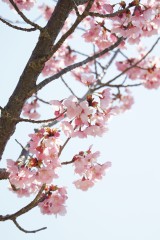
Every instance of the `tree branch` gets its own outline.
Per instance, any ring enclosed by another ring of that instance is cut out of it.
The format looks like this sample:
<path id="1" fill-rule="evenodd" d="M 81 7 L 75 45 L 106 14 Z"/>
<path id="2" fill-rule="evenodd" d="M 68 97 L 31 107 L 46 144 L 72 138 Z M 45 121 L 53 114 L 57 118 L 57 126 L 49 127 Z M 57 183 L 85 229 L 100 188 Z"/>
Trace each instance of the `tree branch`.
<path id="1" fill-rule="evenodd" d="M 44 123 L 52 122 L 56 120 L 63 115 L 66 111 L 65 111 L 62 113 L 57 117 L 43 120 L 36 120 L 26 119 L 20 118 L 16 120 L 19 122 L 26 122 L 33 123 L 37 124 Z"/>
<path id="2" fill-rule="evenodd" d="M 101 56 L 114 49 L 123 41 L 123 37 L 122 37 L 118 39 L 116 43 L 115 43 L 109 47 L 100 52 L 97 53 L 92 56 L 87 58 L 84 60 L 69 66 L 63 69 L 58 73 L 48 78 L 47 78 L 41 82 L 36 86 L 36 91 L 37 91 L 41 89 L 49 83 L 65 74 L 70 71 L 78 67 L 82 66 L 87 63 L 90 62 L 95 59 Z"/>
<path id="3" fill-rule="evenodd" d="M 33 27 L 35 28 L 24 28 L 16 26 L 8 22 L 0 17 L 0 21 L 2 22 L 8 26 L 14 29 L 23 31 L 30 32 L 37 30 L 37 28 Z"/>
<path id="4" fill-rule="evenodd" d="M 74 6 L 72 0 L 59 0 L 51 17 L 46 26 L 42 29 L 41 29 L 39 38 L 37 44 L 34 49 L 28 62 L 26 65 L 18 83 L 7 104 L 1 112 L 0 125 L 0 160 L 1 158 L 6 144 L 15 130 L 15 128 L 25 101 L 35 93 L 36 87 L 36 82 L 39 75 L 44 67 L 45 63 L 52 55 L 52 47 L 58 35 L 64 24 L 66 19 Z M 22 13 L 18 9 L 13 0 L 10 1 L 20 15 L 24 20 L 28 21 Z M 36 24 L 31 24 L 35 27 L 39 28 Z M 30 24 L 32 22 L 27 22 Z"/>
<path id="5" fill-rule="evenodd" d="M 43 201 L 44 197 L 41 197 L 42 193 L 45 188 L 46 184 L 43 184 L 41 188 L 36 196 L 33 201 L 32 200 L 29 204 L 22 208 L 18 211 L 13 214 L 9 214 L 5 216 L 0 215 L 0 221 L 13 220 L 14 220 L 18 217 L 26 213 L 32 209 L 37 206 L 37 204 L 41 201 Z"/>
<path id="6" fill-rule="evenodd" d="M 124 9 L 119 10 L 113 13 L 107 14 L 102 14 L 95 12 L 89 12 L 89 14 L 88 15 L 96 17 L 105 18 L 111 18 L 117 16 L 119 14 L 121 14 L 125 12 L 130 8 L 132 8 L 130 7 L 132 6 L 128 7 Z"/>
<path id="7" fill-rule="evenodd" d="M 61 165 L 67 165 L 73 163 L 75 160 L 72 159 L 71 161 L 62 162 Z"/>
<path id="8" fill-rule="evenodd" d="M 21 18 L 28 24 L 32 26 L 37 29 L 41 30 L 43 28 L 41 27 L 37 24 L 29 20 L 19 9 L 16 4 L 13 0 L 9 0 L 9 1 L 16 11 Z"/>
<path id="9" fill-rule="evenodd" d="M 52 48 L 52 54 L 54 54 L 60 47 L 69 36 L 74 32 L 77 27 L 82 21 L 87 15 L 88 17 L 88 13 L 93 4 L 94 0 L 89 0 L 88 3 L 88 4 L 83 13 L 81 14 L 83 15 L 78 15 L 78 16 L 76 20 L 69 30 L 64 34 L 63 35 L 60 39 Z M 73 3 L 73 6 L 74 4 L 75 0 Z M 72 1 L 74 1 L 72 0 L 70 0 Z"/>
<path id="10" fill-rule="evenodd" d="M 158 43 L 160 39 L 160 36 L 152 46 L 148 52 L 138 61 L 129 67 L 127 68 L 121 73 L 106 83 L 107 84 L 109 84 L 118 78 L 131 69 L 135 67 L 140 63 L 151 53 L 154 48 Z"/>
<path id="11" fill-rule="evenodd" d="M 106 86 L 113 88 L 111 87 L 116 88 L 125 88 L 132 87 L 141 86 L 142 84 L 143 83 L 138 83 L 136 84 L 126 84 L 128 85 L 119 84 L 115 85 L 117 84 L 113 85 L 108 84 L 110 85 L 108 85 Z"/>
<path id="12" fill-rule="evenodd" d="M 0 180 L 7 180 L 9 177 L 9 172 L 6 172 L 8 171 L 4 168 L 3 168 L 1 169 L 0 170 Z"/>
<path id="13" fill-rule="evenodd" d="M 73 95 L 78 99 L 78 98 L 71 88 L 70 87 L 65 81 L 62 76 L 61 79 L 64 84 L 71 93 Z"/>
<path id="14" fill-rule="evenodd" d="M 16 219 L 11 220 L 13 221 L 17 228 L 21 231 L 25 233 L 34 233 L 47 229 L 47 227 L 45 227 L 35 230 L 29 230 L 31 231 L 26 230 L 20 226 Z"/>

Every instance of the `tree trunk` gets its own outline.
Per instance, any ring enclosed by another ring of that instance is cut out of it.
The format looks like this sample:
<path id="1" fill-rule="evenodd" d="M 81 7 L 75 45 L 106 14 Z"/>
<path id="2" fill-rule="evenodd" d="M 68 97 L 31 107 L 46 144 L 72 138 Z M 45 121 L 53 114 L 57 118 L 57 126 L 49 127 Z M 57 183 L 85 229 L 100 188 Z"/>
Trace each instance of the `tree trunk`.
<path id="1" fill-rule="evenodd" d="M 16 127 L 17 121 L 21 113 L 21 111 L 25 102 L 33 93 L 33 89 L 35 88 L 37 79 L 41 72 L 44 67 L 46 61 L 52 56 L 51 49 L 70 12 L 73 8 L 75 3 L 79 5 L 87 2 L 87 0 L 59 0 L 51 17 L 46 26 L 42 30 L 39 37 L 38 41 L 24 70 L 14 91 L 9 100 L 7 104 L 2 111 L 0 121 L 0 160 L 2 157 L 2 155 L 5 148 L 6 144 L 14 132 Z"/>

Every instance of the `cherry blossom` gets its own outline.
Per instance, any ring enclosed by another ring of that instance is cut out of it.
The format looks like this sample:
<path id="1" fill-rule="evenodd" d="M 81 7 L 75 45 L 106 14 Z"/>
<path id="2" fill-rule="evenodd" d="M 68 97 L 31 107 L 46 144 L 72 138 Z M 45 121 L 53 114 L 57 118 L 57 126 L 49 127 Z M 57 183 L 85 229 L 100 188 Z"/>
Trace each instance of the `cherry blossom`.
<path id="1" fill-rule="evenodd" d="M 34 96 L 26 102 L 23 107 L 22 112 L 23 116 L 33 119 L 37 119 L 41 116 L 40 115 L 37 111 L 37 108 L 39 108 L 39 104 L 38 104 L 36 96 Z"/>
<path id="2" fill-rule="evenodd" d="M 22 9 L 26 10 L 29 10 L 33 7 L 36 2 L 36 0 L 14 0 L 14 1 L 19 9 L 24 10 Z M 11 8 L 13 8 L 13 7 L 9 1 L 10 0 L 1 0 L 4 2 L 8 3 Z"/>
<path id="3" fill-rule="evenodd" d="M 47 5 L 44 4 L 39 7 L 39 8 L 42 12 L 45 19 L 48 20 L 49 20 L 54 10 L 54 7 L 51 7 Z"/>
<path id="4" fill-rule="evenodd" d="M 45 214 L 55 214 L 57 216 L 58 214 L 64 216 L 66 212 L 66 206 L 64 205 L 67 199 L 67 193 L 65 188 L 59 188 L 55 187 L 52 189 L 54 189 L 53 191 L 51 190 L 43 202 L 41 202 L 37 205 L 40 207 L 42 213 Z"/>
<path id="5" fill-rule="evenodd" d="M 97 163 L 97 159 L 100 155 L 100 153 L 99 151 L 92 153 L 91 149 L 92 147 L 91 145 L 90 148 L 85 152 L 82 151 L 78 154 L 74 156 L 73 160 L 73 164 L 75 168 L 75 173 L 76 173 L 83 177 L 82 178 L 73 182 L 76 187 L 77 188 L 82 190 L 85 191 L 94 186 L 95 182 L 98 180 L 103 179 L 101 178 L 105 175 L 105 171 L 110 167 L 111 167 L 111 163 L 109 162 L 102 164 Z"/>
<path id="6" fill-rule="evenodd" d="M 142 61 L 136 66 L 130 69 L 126 72 L 126 75 L 132 80 L 136 80 L 138 79 L 142 81 L 143 86 L 149 89 L 156 89 L 160 86 L 160 82 L 159 78 L 160 74 L 160 69 L 159 58 L 155 57 L 148 57 L 148 58 Z M 123 71 L 127 68 L 128 68 L 135 64 L 144 56 L 144 52 L 143 51 L 139 58 L 135 59 L 128 59 L 124 61 L 118 62 L 116 63 L 118 70 Z"/>
<path id="7" fill-rule="evenodd" d="M 59 32 L 55 36 L 55 42 L 50 39 L 53 33 L 48 27 L 47 21 L 51 22 L 56 3 L 48 7 L 45 3 L 37 7 L 42 13 L 43 18 L 46 22 L 45 28 L 41 27 L 29 21 L 21 13 L 20 16 L 26 23 L 31 25 L 32 29 L 26 28 L 18 27 L 18 21 L 13 28 L 26 31 L 40 30 L 40 39 L 44 37 L 49 39 L 50 43 L 45 40 L 50 48 L 42 53 L 39 48 L 38 56 L 34 59 L 38 60 L 36 71 L 40 67 L 41 71 L 34 75 L 36 80 L 41 72 L 41 78 L 60 74 L 60 78 L 64 77 L 68 81 L 63 81 L 68 89 L 72 95 L 61 96 L 59 90 L 57 99 L 49 100 L 51 116 L 56 118 L 56 122 L 50 122 L 50 119 L 41 121 L 46 124 L 36 129 L 33 133 L 29 134 L 30 139 L 26 148 L 21 151 L 27 154 L 22 155 L 15 161 L 11 159 L 7 159 L 7 171 L 9 174 L 10 190 L 15 193 L 19 197 L 27 197 L 33 194 L 37 194 L 42 190 L 41 195 L 37 203 L 43 215 L 44 214 L 64 215 L 66 212 L 66 206 L 67 194 L 66 187 L 59 187 L 56 182 L 60 176 L 60 169 L 66 165 L 71 164 L 73 168 L 76 177 L 73 181 L 74 186 L 78 189 L 85 191 L 91 188 L 100 180 L 104 177 L 106 172 L 111 166 L 111 162 L 97 162 L 100 155 L 99 151 L 93 152 L 91 145 L 85 152 L 80 147 L 78 155 L 74 153 L 68 161 L 62 159 L 62 152 L 69 140 L 74 141 L 76 137 L 80 138 L 101 137 L 108 131 L 110 119 L 118 114 L 130 109 L 135 102 L 129 87 L 140 85 L 148 89 L 156 89 L 160 87 L 160 58 L 149 55 L 148 49 L 141 47 L 142 39 L 160 34 L 160 4 L 158 0 L 136 0 L 128 2 L 122 1 L 114 4 L 108 0 L 95 0 L 89 11 L 84 11 L 88 3 L 77 6 L 71 11 L 64 21 L 60 22 Z M 38 80 L 33 88 L 21 101 L 23 106 L 22 115 L 34 122 L 33 119 L 38 119 L 40 115 L 37 110 L 40 106 L 40 98 L 38 98 L 39 85 Z M 79 98 L 72 90 L 69 79 L 71 77 L 80 82 L 86 91 Z M 35 4 L 37 0 L 13 0 L 19 10 L 30 10 Z M 138 56 L 126 57 L 130 44 L 134 47 L 138 47 Z M 108 68 L 114 63 L 121 73 L 115 77 L 114 71 L 108 72 Z M 81 52 L 81 44 L 78 38 L 82 41 L 87 48 L 87 52 Z M 34 71 L 32 62 L 29 62 L 29 72 Z M 11 9 L 14 9 L 9 0 L 1 0 L 8 4 Z M 49 35 L 43 35 L 43 29 L 47 29 Z M 55 46 L 60 46 L 51 57 Z M 125 79 L 117 79 L 125 74 Z M 39 83 L 45 84 L 48 78 Z M 13 121 L 18 122 L 19 118 L 13 118 Z M 73 45 L 76 35 L 78 40 Z M 8 26 L 13 25 L 4 21 Z M 43 63 L 41 66 L 41 54 Z M 95 57 L 98 52 L 99 58 Z M 19 97 L 15 96 L 16 102 Z M 127 50 L 125 55 L 123 49 Z M 48 59 L 45 63 L 43 59 Z M 25 120 L 20 117 L 20 121 Z M 125 60 L 120 58 L 124 56 Z M 76 24 L 77 28 L 73 29 Z M 81 16 L 83 18 L 80 23 Z"/>

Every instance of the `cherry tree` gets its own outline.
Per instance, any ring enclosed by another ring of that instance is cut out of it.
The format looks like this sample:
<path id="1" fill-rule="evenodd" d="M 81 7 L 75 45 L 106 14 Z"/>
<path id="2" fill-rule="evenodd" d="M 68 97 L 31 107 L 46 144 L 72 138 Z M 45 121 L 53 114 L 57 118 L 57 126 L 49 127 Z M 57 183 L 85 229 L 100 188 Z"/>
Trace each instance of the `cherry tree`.
<path id="1" fill-rule="evenodd" d="M 9 190 L 19 197 L 35 196 L 33 200 L 28 204 L 14 213 L 0 216 L 0 221 L 12 220 L 15 225 L 23 232 L 30 233 L 39 231 L 46 228 L 29 231 L 21 227 L 16 219 L 35 207 L 39 207 L 42 214 L 64 215 L 66 211 L 66 201 L 68 197 L 66 187 L 57 184 L 57 178 L 64 176 L 59 176 L 58 170 L 69 165 L 73 168 L 75 174 L 73 184 L 79 190 L 86 191 L 95 185 L 97 181 L 101 180 L 111 165 L 109 161 L 102 163 L 100 159 L 100 151 L 93 151 L 93 146 L 88 146 L 84 149 L 79 149 L 69 161 L 62 161 L 61 156 L 69 141 L 74 141 L 78 138 L 101 137 L 106 133 L 109 119 L 130 109 L 134 102 L 131 89 L 139 86 L 149 89 L 157 89 L 160 85 L 160 59 L 152 54 L 152 50 L 157 46 L 160 38 L 155 38 L 159 34 L 160 20 L 160 1 L 146 0 L 139 0 L 115 2 L 107 0 L 66 0 L 50 1 L 39 4 L 37 0 L 3 0 L 3 4 L 7 4 L 9 9 L 16 14 L 17 20 L 8 19 L 1 13 L 0 19 L 1 23 L 18 31 L 31 32 L 36 31 L 40 33 L 37 43 L 18 81 L 17 85 L 5 106 L 1 106 L 0 129 L 0 155 L 2 159 L 7 143 L 16 130 L 16 126 L 22 122 L 40 125 L 29 134 L 30 139 L 24 147 L 18 140 L 17 143 L 22 147 L 17 159 L 7 159 L 6 168 L 0 168 L 0 180 L 8 180 L 10 185 Z M 45 87 L 55 81 L 61 81 L 69 93 L 67 97 L 63 97 L 60 89 L 55 89 L 59 94 L 59 98 L 55 99 L 51 95 L 49 101 L 38 96 L 40 91 L 45 91 Z M 51 118 L 43 119 L 39 113 L 42 105 L 50 110 Z M 80 83 L 85 91 L 73 91 L 69 79 L 73 78 L 78 87 Z M 154 36 L 154 40 L 151 46 L 145 46 L 144 39 L 153 37 Z M 129 57 L 127 52 L 130 48 L 134 48 L 136 56 Z M 31 16 L 35 11 L 39 11 L 39 16 L 33 20 Z M 86 51 L 80 50 L 84 43 Z"/>

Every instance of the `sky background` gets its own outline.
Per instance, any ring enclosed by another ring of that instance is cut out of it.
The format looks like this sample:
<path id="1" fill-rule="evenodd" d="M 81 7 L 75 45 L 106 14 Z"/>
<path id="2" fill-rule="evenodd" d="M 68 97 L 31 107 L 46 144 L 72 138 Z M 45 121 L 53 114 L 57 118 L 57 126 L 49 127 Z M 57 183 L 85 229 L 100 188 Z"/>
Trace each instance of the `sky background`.
<path id="1" fill-rule="evenodd" d="M 98 182 L 93 188 L 85 192 L 75 189 L 72 183 L 76 178 L 71 167 L 67 165 L 61 172 L 60 183 L 68 187 L 67 213 L 64 217 L 45 216 L 40 213 L 39 208 L 34 209 L 16 220 L 27 230 L 31 230 L 42 227 L 47 226 L 47 230 L 34 234 L 26 234 L 19 231 L 11 221 L 0 223 L 0 230 L 1 236 L 7 240 L 12 238 L 18 240 L 41 240 L 45 238 L 60 240 L 80 240 L 84 239 L 101 240 L 148 240 L 152 239 L 156 240 L 160 239 L 160 174 L 160 149 L 159 145 L 160 133 L 160 90 L 147 90 L 141 87 L 132 91 L 134 92 L 135 103 L 131 110 L 112 119 L 109 124 L 109 130 L 103 138 L 91 138 L 88 140 L 81 140 L 77 139 L 68 144 L 62 155 L 62 160 L 70 160 L 72 155 L 82 150 L 87 149 L 90 144 L 94 143 L 93 149 L 101 151 L 100 161 L 112 161 L 112 167 L 106 174 L 102 181 Z M 14 89 L 21 73 L 26 63 L 37 40 L 38 33 L 26 33 L 16 31 L 0 23 L 1 68 L 0 83 L 0 105 L 5 106 L 11 93 Z M 18 198 L 8 190 L 8 181 L 0 181 L 0 214 L 4 214 L 13 213 L 28 203 L 32 199 L 24 198 Z M 5 160 L 9 158 L 16 160 L 21 148 L 16 144 L 14 139 L 18 139 L 21 143 L 25 145 L 28 134 L 32 132 L 33 126 L 30 124 L 19 124 L 16 132 L 8 144 L 2 161 L 0 167 L 5 167 Z M 59 81 L 46 87 L 45 90 L 40 92 L 40 97 L 50 96 L 50 99 L 56 99 L 61 94 L 68 97 L 69 93 Z M 10 17 L 15 17 L 3 3 L 0 3 L 0 15 Z M 47 118 L 48 114 L 43 105 L 42 112 L 44 113 L 43 118 Z M 76 83 L 73 87 L 81 90 L 81 85 Z M 156 55 L 160 55 L 160 48 L 156 47 Z M 146 44 L 151 45 L 150 40 Z"/>

